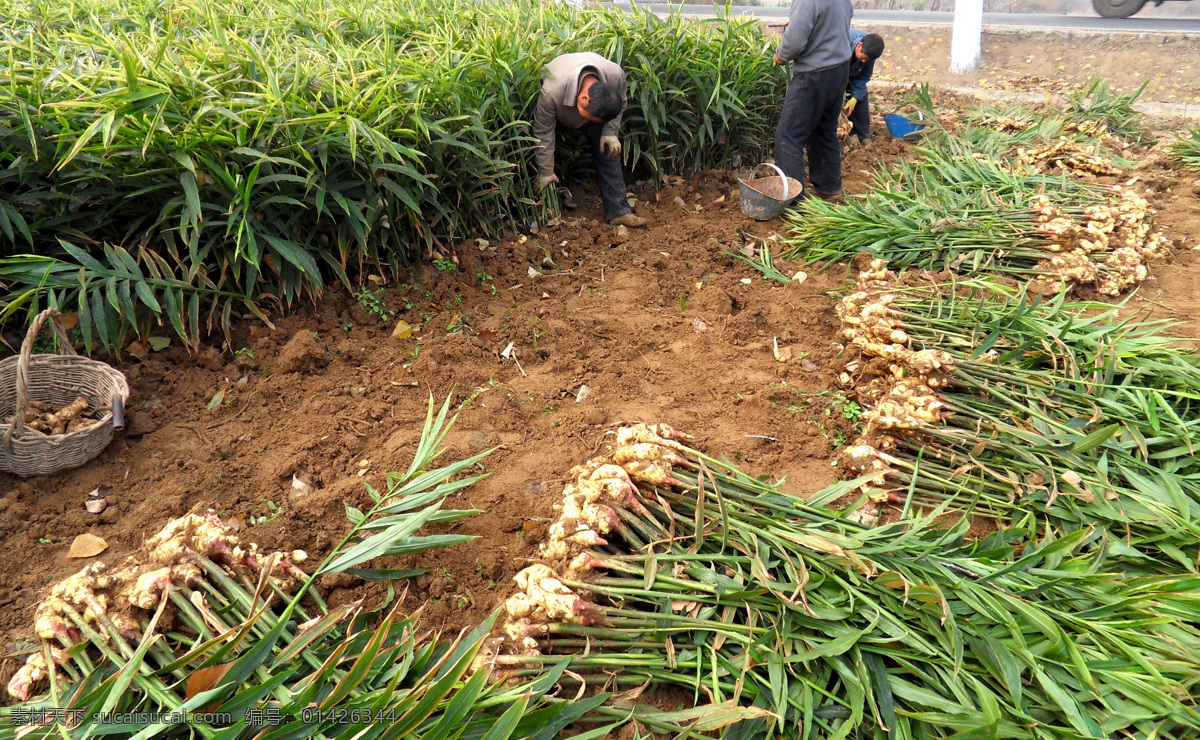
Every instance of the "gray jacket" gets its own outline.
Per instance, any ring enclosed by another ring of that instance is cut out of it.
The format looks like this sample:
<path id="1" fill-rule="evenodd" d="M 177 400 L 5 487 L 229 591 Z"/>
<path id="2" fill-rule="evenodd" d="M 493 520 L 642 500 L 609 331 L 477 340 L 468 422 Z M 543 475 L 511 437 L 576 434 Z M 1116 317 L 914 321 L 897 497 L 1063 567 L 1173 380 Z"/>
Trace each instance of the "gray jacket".
<path id="1" fill-rule="evenodd" d="M 829 68 L 847 62 L 847 50 L 851 48 L 849 32 L 853 9 L 850 0 L 792 0 L 788 23 L 783 33 L 781 41 L 775 53 L 783 59 L 793 63 L 792 73 L 807 72 Z"/>
<path id="2" fill-rule="evenodd" d="M 576 102 L 581 78 L 587 73 L 595 74 L 616 92 L 621 101 L 621 113 L 602 127 L 602 136 L 616 136 L 626 106 L 627 82 L 625 74 L 620 66 L 595 53 L 583 52 L 560 55 L 546 65 L 547 77 L 544 81 L 534 112 L 533 133 L 541 147 L 534 156 L 540 176 L 548 176 L 554 173 L 555 127 L 560 124 L 573 129 L 581 128 L 590 122 L 578 114 Z"/>

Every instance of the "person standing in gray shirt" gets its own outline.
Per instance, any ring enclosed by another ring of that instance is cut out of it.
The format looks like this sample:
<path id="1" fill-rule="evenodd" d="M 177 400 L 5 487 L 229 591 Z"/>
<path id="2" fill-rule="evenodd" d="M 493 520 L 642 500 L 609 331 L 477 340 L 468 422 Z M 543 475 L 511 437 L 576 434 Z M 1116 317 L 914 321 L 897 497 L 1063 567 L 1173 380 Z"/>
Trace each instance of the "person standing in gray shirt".
<path id="1" fill-rule="evenodd" d="M 645 226 L 648 220 L 632 213 L 626 200 L 627 194 L 620 158 L 621 145 L 617 135 L 626 106 L 627 84 L 625 73 L 620 66 L 595 53 L 582 52 L 560 55 L 546 65 L 546 77 L 534 111 L 533 134 L 540 146 L 535 154 L 540 189 L 559 180 L 554 173 L 554 155 L 558 125 L 582 130 L 590 145 L 607 222 L 614 225 Z"/>
<path id="2" fill-rule="evenodd" d="M 851 0 L 792 0 L 788 23 L 774 55 L 774 62 L 779 65 L 792 64 L 786 96 L 776 133 L 775 162 L 786 175 L 805 183 L 804 155 L 807 149 L 812 187 L 819 196 L 832 197 L 839 195 L 842 189 L 841 150 L 837 135 L 838 120 L 848 80 L 851 45 L 849 32 L 853 11 Z"/>

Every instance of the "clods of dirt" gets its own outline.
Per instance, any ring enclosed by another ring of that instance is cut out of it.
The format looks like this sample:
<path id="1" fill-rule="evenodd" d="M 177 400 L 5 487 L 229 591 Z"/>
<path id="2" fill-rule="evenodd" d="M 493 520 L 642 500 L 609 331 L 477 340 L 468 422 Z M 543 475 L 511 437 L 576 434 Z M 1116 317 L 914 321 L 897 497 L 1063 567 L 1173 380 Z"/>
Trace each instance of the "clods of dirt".
<path id="1" fill-rule="evenodd" d="M 347 530 L 346 507 L 370 508 L 367 484 L 383 490 L 388 472 L 408 468 L 430 399 L 450 398 L 459 420 L 446 439 L 444 462 L 497 448 L 482 464 L 491 476 L 447 500 L 445 507 L 484 511 L 441 530 L 476 536 L 470 543 L 381 565 L 426 570 L 426 575 L 394 584 L 409 611 L 422 606 L 426 626 L 454 630 L 477 623 L 501 602 L 508 580 L 525 565 L 544 536 L 566 471 L 592 456 L 612 423 L 659 420 L 707 437 L 705 443 L 753 473 L 788 475 L 785 489 L 804 496 L 835 480 L 830 458 L 855 429 L 834 386 L 840 346 L 828 291 L 844 278 L 841 268 L 812 273 L 803 285 L 777 285 L 726 254 L 746 231 L 764 237 L 783 228 L 782 222 L 756 223 L 740 213 L 735 180 L 722 177 L 669 183 L 667 191 L 635 186 L 638 213 L 652 218 L 650 229 L 629 229 L 623 242 L 600 218 L 599 198 L 585 186 L 575 192 L 582 207 L 539 233 L 458 245 L 454 269 L 425 268 L 400 283 L 367 286 L 380 304 L 365 305 L 360 291 L 332 290 L 315 306 L 238 325 L 228 347 L 207 347 L 190 356 L 177 348 L 117 362 L 130 380 L 129 427 L 93 463 L 58 476 L 24 481 L 0 476 L 0 634 L 7 643 L 28 638 L 34 606 L 49 585 L 80 567 L 65 557 L 74 537 L 88 532 L 109 544 L 95 559 L 115 566 L 171 518 L 212 509 L 238 529 L 240 538 L 273 549 L 302 549 L 319 559 Z M 318 584 L 329 604 L 384 598 L 389 587 L 337 576 Z M 86 492 L 111 487 L 100 515 L 85 511 Z M 793 348 L 793 362 L 778 363 L 771 354 L 773 337 Z M 411 338 L 391 337 L 400 319 L 412 326 Z M 775 256 L 787 275 L 802 267 Z M 294 478 L 311 487 L 296 495 Z"/>
<path id="2" fill-rule="evenodd" d="M 409 467 L 430 400 L 449 397 L 459 419 L 445 440 L 443 463 L 496 448 L 481 464 L 489 477 L 449 498 L 444 507 L 484 512 L 439 529 L 477 537 L 467 544 L 377 564 L 427 572 L 393 586 L 409 612 L 421 607 L 425 626 L 453 630 L 478 623 L 502 602 L 510 578 L 525 566 L 546 534 L 567 470 L 593 456 L 613 424 L 636 421 L 662 422 L 700 436 L 697 443 L 752 473 L 786 477 L 782 490 L 805 497 L 836 479 L 832 461 L 857 432 L 857 408 L 836 384 L 846 359 L 830 292 L 845 285 L 845 266 L 803 266 L 773 254 L 783 274 L 807 270 L 804 283 L 778 284 L 725 255 L 750 234 L 761 240 L 784 229 L 783 222 L 752 222 L 740 212 L 735 179 L 672 180 L 664 191 L 635 186 L 638 213 L 652 218 L 651 228 L 630 230 L 622 243 L 604 223 L 596 193 L 578 187 L 579 209 L 541 232 L 458 245 L 456 265 L 426 268 L 382 287 L 368 286 L 379 305 L 366 305 L 358 291 L 330 290 L 317 305 L 237 326 L 229 346 L 206 348 L 190 356 L 176 348 L 117 363 L 131 383 L 127 428 L 98 459 L 72 472 L 24 481 L 0 475 L 0 637 L 6 645 L 28 639 L 35 607 L 49 585 L 80 568 L 65 556 L 74 537 L 89 532 L 109 545 L 96 559 L 114 566 L 172 518 L 212 508 L 239 528 L 239 537 L 270 549 L 303 550 L 320 559 L 345 535 L 347 507 L 370 508 L 367 486 L 386 489 L 388 472 Z M 1160 227 L 1178 239 L 1175 270 L 1150 270 L 1159 279 L 1139 291 L 1162 316 L 1193 315 L 1200 216 L 1188 180 L 1164 180 L 1154 196 Z M 846 191 L 865 191 L 876 168 L 914 154 L 912 143 L 885 141 L 846 154 Z M 329 603 L 383 599 L 389 587 L 337 575 L 317 587 Z M 111 487 L 99 515 L 85 511 L 86 492 Z M 412 326 L 411 338 L 391 337 L 400 319 Z M 0 658 L 0 681 L 18 665 Z M 774 346 L 789 348 L 790 361 L 776 361 Z M 296 497 L 293 478 L 312 487 Z"/>
<path id="3" fill-rule="evenodd" d="M 326 350 L 319 344 L 313 331 L 301 330 L 296 332 L 282 349 L 271 364 L 272 373 L 284 375 L 294 373 L 310 373 L 328 364 L 329 360 Z M 248 356 L 242 354 L 238 359 Z"/>

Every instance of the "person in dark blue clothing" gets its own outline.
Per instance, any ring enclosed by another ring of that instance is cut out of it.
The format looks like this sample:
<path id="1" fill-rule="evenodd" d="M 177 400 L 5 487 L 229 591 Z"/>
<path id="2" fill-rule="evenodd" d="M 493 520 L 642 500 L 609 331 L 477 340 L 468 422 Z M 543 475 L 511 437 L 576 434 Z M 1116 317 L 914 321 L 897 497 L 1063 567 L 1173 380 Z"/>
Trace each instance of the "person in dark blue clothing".
<path id="1" fill-rule="evenodd" d="M 870 108 L 867 85 L 872 76 L 875 62 L 884 52 L 884 42 L 882 37 L 875 33 L 866 33 L 860 30 L 851 28 L 849 32 L 852 50 L 849 62 L 849 76 L 846 91 L 846 100 L 843 110 L 852 125 L 852 132 L 862 144 L 871 138 L 870 123 Z"/>
<path id="2" fill-rule="evenodd" d="M 853 14 L 852 0 L 792 0 L 788 23 L 773 56 L 777 65 L 791 65 L 786 95 L 775 137 L 775 163 L 786 175 L 804 183 L 806 174 L 805 157 L 806 152 L 812 189 L 819 195 L 835 198 L 842 190 L 841 149 L 837 131 L 843 92 L 847 84 L 847 51 L 850 47 L 848 32 Z"/>

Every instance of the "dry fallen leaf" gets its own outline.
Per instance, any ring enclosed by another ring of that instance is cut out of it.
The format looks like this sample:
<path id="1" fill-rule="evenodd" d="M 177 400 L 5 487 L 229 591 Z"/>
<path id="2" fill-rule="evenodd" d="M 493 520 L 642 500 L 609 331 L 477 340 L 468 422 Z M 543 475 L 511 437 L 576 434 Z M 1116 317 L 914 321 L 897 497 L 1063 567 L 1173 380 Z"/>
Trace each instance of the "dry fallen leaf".
<path id="1" fill-rule="evenodd" d="M 1063 479 L 1070 484 L 1078 487 L 1082 480 L 1080 476 L 1073 471 L 1066 471 L 1062 476 Z"/>
<path id="2" fill-rule="evenodd" d="M 707 331 L 708 325 L 703 321 L 697 317 L 693 319 L 692 325 L 695 332 L 702 332 Z"/>
<path id="3" fill-rule="evenodd" d="M 752 284 L 752 279 L 750 278 L 741 278 L 740 282 L 747 285 Z"/>
<path id="4" fill-rule="evenodd" d="M 814 372 L 818 370 L 818 366 L 811 361 L 805 358 L 801 360 L 801 367 L 804 371 L 809 373 Z"/>
<path id="5" fill-rule="evenodd" d="M 186 699 L 189 700 L 198 694 L 208 691 L 217 686 L 232 666 L 233 662 L 226 663 L 199 669 L 192 673 L 187 682 L 186 689 Z M 210 713 L 216 711 L 220 706 L 220 702 L 197 711 L 203 713 Z"/>
<path id="6" fill-rule="evenodd" d="M 412 328 L 405 320 L 399 320 L 392 333 L 392 337 L 395 339 L 406 339 L 411 337 L 413 333 Z"/>
<path id="7" fill-rule="evenodd" d="M 506 348 L 500 353 L 500 356 L 505 359 L 509 359 L 513 354 L 515 343 L 510 341 Z"/>
<path id="8" fill-rule="evenodd" d="M 532 266 L 529 266 L 527 272 L 528 277 L 537 279 L 543 275 L 537 269 Z"/>
<path id="9" fill-rule="evenodd" d="M 68 558 L 87 558 L 96 556 L 107 549 L 107 543 L 103 538 L 87 533 L 77 536 L 73 541 L 68 553 Z"/>
<path id="10" fill-rule="evenodd" d="M 127 348 L 128 353 L 138 359 L 143 359 L 148 355 L 149 349 L 146 344 L 139 341 L 133 341 Z"/>
<path id="11" fill-rule="evenodd" d="M 58 316 L 56 320 L 63 330 L 68 332 L 76 328 L 78 324 L 78 314 L 74 312 L 63 313 Z"/>
<path id="12" fill-rule="evenodd" d="M 315 489 L 312 485 L 294 475 L 293 476 L 291 487 L 289 494 L 289 498 L 292 503 L 296 503 L 313 493 Z"/>
<path id="13" fill-rule="evenodd" d="M 806 281 L 807 277 L 807 273 L 803 271 L 797 271 L 792 277 L 792 282 L 797 285 L 799 285 Z"/>

